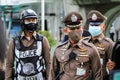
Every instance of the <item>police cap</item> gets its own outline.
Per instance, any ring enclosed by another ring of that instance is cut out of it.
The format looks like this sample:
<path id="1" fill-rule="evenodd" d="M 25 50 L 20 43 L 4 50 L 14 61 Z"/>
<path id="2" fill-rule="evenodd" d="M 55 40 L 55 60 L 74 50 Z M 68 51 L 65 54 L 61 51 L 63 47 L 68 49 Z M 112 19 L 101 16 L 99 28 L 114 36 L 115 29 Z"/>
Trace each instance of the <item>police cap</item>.
<path id="1" fill-rule="evenodd" d="M 82 22 L 83 19 L 80 13 L 76 12 L 70 12 L 70 13 L 66 15 L 64 19 L 62 21 L 66 26 L 71 27 L 80 27 L 83 21 Z"/>
<path id="2" fill-rule="evenodd" d="M 103 14 L 96 10 L 92 10 L 88 13 L 87 17 L 91 25 L 98 25 L 103 22 L 103 21 L 107 19 L 107 17 L 103 15 Z"/>

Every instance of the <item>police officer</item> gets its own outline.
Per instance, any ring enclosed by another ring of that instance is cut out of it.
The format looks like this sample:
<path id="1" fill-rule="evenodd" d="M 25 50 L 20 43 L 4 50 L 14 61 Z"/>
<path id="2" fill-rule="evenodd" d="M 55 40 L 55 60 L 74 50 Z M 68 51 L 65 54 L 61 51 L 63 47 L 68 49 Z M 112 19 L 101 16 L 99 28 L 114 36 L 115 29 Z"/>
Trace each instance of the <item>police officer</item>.
<path id="1" fill-rule="evenodd" d="M 105 30 L 105 26 L 104 22 L 107 18 L 102 14 L 98 11 L 96 10 L 92 10 L 88 13 L 88 17 L 87 15 L 89 22 L 89 33 L 90 31 L 92 38 L 88 41 L 94 44 L 98 50 L 100 55 L 100 59 L 102 67 L 103 75 L 103 80 L 108 80 L 108 75 L 107 71 L 106 64 L 109 60 L 111 58 L 113 46 L 114 44 L 112 40 L 104 36 L 103 31 Z"/>
<path id="2" fill-rule="evenodd" d="M 14 79 L 11 78 L 14 77 L 16 78 L 16 80 L 43 80 L 45 77 L 45 80 L 48 80 L 50 65 L 50 47 L 47 38 L 37 33 L 36 32 L 37 27 L 38 23 L 38 17 L 35 11 L 31 9 L 25 9 L 21 14 L 21 20 L 22 34 L 21 34 L 10 41 L 9 48 L 7 52 L 6 69 L 6 71 L 5 80 L 14 80 Z M 14 68 L 14 72 L 13 72 L 12 68 Z M 46 69 L 43 68 L 45 67 Z M 12 74 L 14 73 L 14 75 Z"/>
<path id="3" fill-rule="evenodd" d="M 101 67 L 100 60 L 97 49 L 96 49 L 94 45 L 83 40 L 80 35 L 83 32 L 80 30 L 76 30 L 80 28 L 82 18 L 80 14 L 77 13 L 79 12 L 70 12 L 64 19 L 64 23 L 66 24 L 67 28 L 68 32 L 69 31 L 68 35 L 69 39 L 64 43 L 58 46 L 57 47 L 54 52 L 53 61 L 53 80 L 102 80 Z"/>

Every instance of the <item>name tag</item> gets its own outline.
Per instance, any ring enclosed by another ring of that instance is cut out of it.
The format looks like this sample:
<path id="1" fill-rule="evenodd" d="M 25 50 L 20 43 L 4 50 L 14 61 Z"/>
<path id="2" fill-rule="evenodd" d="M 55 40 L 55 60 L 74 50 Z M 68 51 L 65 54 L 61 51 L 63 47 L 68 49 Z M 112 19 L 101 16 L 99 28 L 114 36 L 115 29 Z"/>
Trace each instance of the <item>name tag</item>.
<path id="1" fill-rule="evenodd" d="M 80 76 L 84 76 L 86 73 L 86 69 L 82 68 L 77 68 L 76 75 Z"/>

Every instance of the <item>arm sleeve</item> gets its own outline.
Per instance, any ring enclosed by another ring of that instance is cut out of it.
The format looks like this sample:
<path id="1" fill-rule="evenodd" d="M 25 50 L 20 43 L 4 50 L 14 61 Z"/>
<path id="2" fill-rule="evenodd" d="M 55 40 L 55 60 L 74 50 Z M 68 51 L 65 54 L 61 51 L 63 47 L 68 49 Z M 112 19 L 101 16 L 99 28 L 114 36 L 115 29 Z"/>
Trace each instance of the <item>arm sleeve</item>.
<path id="1" fill-rule="evenodd" d="M 58 61 L 55 55 L 55 51 L 54 54 L 52 62 L 52 73 L 53 71 L 52 76 L 53 79 L 51 80 L 55 80 L 55 79 L 59 73 L 60 69 L 60 66 Z"/>
<path id="2" fill-rule="evenodd" d="M 114 43 L 112 42 L 110 42 L 106 53 L 109 60 L 110 59 L 112 58 L 112 54 Z"/>
<path id="3" fill-rule="evenodd" d="M 46 78 L 48 79 L 50 71 L 51 60 L 50 55 L 50 46 L 48 41 L 46 37 L 43 37 L 43 56 L 45 61 L 46 73 Z"/>
<path id="4" fill-rule="evenodd" d="M 91 80 L 102 80 L 102 69 L 100 61 L 100 57 L 98 52 L 97 49 L 93 49 L 93 53 L 91 55 L 91 63 L 92 73 L 93 79 Z"/>
<path id="5" fill-rule="evenodd" d="M 14 64 L 14 57 L 13 59 L 14 55 L 13 57 L 14 51 L 14 45 L 13 40 L 11 40 L 8 46 L 6 56 L 6 65 L 5 76 L 5 80 L 12 80 L 13 74 L 12 76 L 12 72 Z"/>

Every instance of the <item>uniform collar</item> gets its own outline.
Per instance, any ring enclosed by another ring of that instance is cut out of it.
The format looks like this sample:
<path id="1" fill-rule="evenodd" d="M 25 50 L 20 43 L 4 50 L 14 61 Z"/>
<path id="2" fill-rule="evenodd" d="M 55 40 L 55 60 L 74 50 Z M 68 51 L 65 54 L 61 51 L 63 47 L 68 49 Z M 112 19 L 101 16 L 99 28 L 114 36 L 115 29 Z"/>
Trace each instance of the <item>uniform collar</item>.
<path id="1" fill-rule="evenodd" d="M 25 33 L 23 31 L 20 38 L 21 39 L 23 39 L 25 37 Z M 36 38 L 36 31 L 34 31 L 33 36 L 33 38 L 37 39 Z"/>
<path id="2" fill-rule="evenodd" d="M 103 40 L 104 36 L 103 32 L 102 34 L 98 36 L 95 40 L 90 39 L 90 43 L 92 40 L 93 44 L 95 42 L 96 43 L 97 42 L 101 42 Z"/>
<path id="3" fill-rule="evenodd" d="M 69 49 L 71 46 L 72 48 L 72 46 L 69 40 L 68 39 L 68 43 L 64 46 L 64 48 Z M 83 40 L 79 40 L 79 41 L 76 45 L 75 47 L 78 48 L 76 47 L 80 48 L 81 42 Z"/>
<path id="4" fill-rule="evenodd" d="M 98 38 L 97 38 L 100 43 L 103 39 L 104 37 L 104 36 L 103 32 Z"/>

